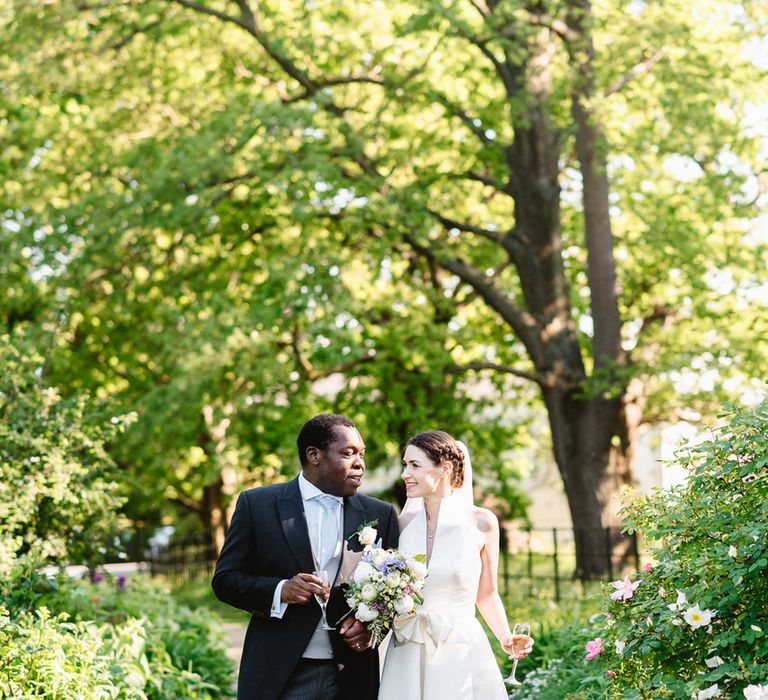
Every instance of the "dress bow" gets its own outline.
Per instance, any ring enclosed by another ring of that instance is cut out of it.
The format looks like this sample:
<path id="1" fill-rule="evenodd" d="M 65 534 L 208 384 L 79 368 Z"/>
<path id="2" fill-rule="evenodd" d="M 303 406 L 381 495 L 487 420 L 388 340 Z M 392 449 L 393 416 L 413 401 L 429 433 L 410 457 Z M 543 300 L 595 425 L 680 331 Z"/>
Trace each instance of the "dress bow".
<path id="1" fill-rule="evenodd" d="M 446 642 L 455 626 L 455 617 L 445 615 L 438 611 L 431 611 L 417 610 L 416 612 L 401 616 L 397 616 L 393 619 L 392 627 L 396 642 L 401 645 L 410 642 L 428 645 L 433 648 L 437 646 L 437 642 Z"/>

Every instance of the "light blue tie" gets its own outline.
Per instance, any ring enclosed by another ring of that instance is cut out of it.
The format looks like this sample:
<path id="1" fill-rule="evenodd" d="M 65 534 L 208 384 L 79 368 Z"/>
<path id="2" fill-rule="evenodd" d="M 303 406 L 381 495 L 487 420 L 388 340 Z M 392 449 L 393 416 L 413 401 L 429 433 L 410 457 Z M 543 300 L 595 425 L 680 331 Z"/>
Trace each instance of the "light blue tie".
<path id="1" fill-rule="evenodd" d="M 338 510 L 341 504 L 337 499 L 331 496 L 323 494 L 314 498 L 321 507 L 319 515 L 319 531 L 317 539 L 318 547 L 318 564 L 321 568 L 325 568 L 333 557 L 339 540 L 338 521 Z"/>

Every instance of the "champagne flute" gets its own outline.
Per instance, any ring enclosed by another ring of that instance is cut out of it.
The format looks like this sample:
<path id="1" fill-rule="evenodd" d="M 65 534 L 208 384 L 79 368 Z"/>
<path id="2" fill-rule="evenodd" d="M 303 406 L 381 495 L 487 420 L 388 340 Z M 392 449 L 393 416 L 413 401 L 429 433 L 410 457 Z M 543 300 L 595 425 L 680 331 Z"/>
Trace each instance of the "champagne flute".
<path id="1" fill-rule="evenodd" d="M 326 630 L 331 630 L 336 629 L 327 623 L 326 612 L 326 608 L 329 596 L 325 594 L 314 594 L 314 596 L 321 608 L 322 620 L 321 629 Z M 323 569 L 313 571 L 313 575 L 320 579 L 323 587 L 329 587 L 329 575 L 327 571 Z"/>
<path id="2" fill-rule="evenodd" d="M 516 623 L 513 628 L 512 639 L 513 653 L 518 654 L 524 650 L 528 645 L 530 638 L 530 624 L 526 623 Z M 516 657 L 513 663 L 511 674 L 504 680 L 507 685 L 514 686 L 519 686 L 523 684 L 515 678 L 515 674 L 518 662 Z"/>

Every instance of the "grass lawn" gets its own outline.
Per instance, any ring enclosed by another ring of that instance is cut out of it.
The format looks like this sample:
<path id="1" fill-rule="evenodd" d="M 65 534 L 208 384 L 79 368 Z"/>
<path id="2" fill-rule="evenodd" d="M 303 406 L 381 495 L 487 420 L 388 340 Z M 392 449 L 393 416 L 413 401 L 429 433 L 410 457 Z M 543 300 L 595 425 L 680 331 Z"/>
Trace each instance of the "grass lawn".
<path id="1" fill-rule="evenodd" d="M 175 599 L 179 602 L 193 609 L 204 608 L 214 613 L 227 622 L 247 624 L 250 616 L 247 612 L 232 607 L 218 600 L 212 592 L 209 579 L 199 579 L 201 580 L 190 581 L 173 588 L 172 592 Z"/>

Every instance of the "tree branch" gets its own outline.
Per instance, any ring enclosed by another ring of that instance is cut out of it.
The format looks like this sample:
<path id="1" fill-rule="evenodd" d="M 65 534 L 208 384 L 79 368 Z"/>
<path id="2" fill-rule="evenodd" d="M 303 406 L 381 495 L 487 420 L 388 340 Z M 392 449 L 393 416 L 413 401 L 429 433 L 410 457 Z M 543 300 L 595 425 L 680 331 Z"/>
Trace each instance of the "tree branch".
<path id="1" fill-rule="evenodd" d="M 481 227 L 466 223 L 456 221 L 444 216 L 428 208 L 426 210 L 429 214 L 443 225 L 447 230 L 455 229 L 475 234 L 492 241 L 502 246 L 504 235 L 497 231 L 488 230 Z"/>
<path id="2" fill-rule="evenodd" d="M 611 95 L 621 90 L 630 82 L 640 76 L 648 72 L 664 57 L 665 53 L 663 49 L 658 49 L 648 58 L 632 67 L 622 76 L 616 80 L 610 85 L 605 93 L 605 97 Z"/>
<path id="3" fill-rule="evenodd" d="M 448 173 L 447 177 L 451 179 L 460 180 L 469 180 L 477 182 L 492 188 L 501 194 L 510 195 L 506 188 L 490 176 L 470 170 L 462 173 Z"/>
<path id="4" fill-rule="evenodd" d="M 509 374 L 534 382 L 540 386 L 544 386 L 546 382 L 545 378 L 537 374 L 517 369 L 513 367 L 487 362 L 476 362 L 463 365 L 452 365 L 447 368 L 448 373 L 458 373 L 468 371 L 474 371 L 491 370 Z"/>
<path id="5" fill-rule="evenodd" d="M 438 258 L 432 250 L 420 244 L 409 234 L 403 234 L 404 239 L 418 254 L 433 260 L 441 267 L 453 273 L 475 290 L 484 301 L 499 314 L 504 321 L 512 328 L 527 350 L 535 367 L 546 367 L 546 360 L 539 333 L 539 324 L 533 315 L 519 307 L 504 291 L 500 289 L 477 268 L 458 259 Z"/>
<path id="6" fill-rule="evenodd" d="M 170 2 L 174 2 L 194 11 L 203 14 L 211 16 L 226 22 L 234 24 L 250 32 L 250 28 L 243 22 L 243 20 L 228 14 L 206 6 L 192 0 L 167 0 Z"/>
<path id="7" fill-rule="evenodd" d="M 381 86 L 386 85 L 385 81 L 373 72 L 367 74 L 324 78 L 317 81 L 311 89 L 307 89 L 298 94 L 291 96 L 286 95 L 282 99 L 283 104 L 292 104 L 312 97 L 319 90 L 328 87 L 358 83 L 366 83 Z"/>
<path id="8" fill-rule="evenodd" d="M 451 102 L 448 97 L 436 91 L 431 91 L 428 95 L 437 102 L 443 106 L 450 115 L 457 117 L 486 145 L 494 143 L 486 134 L 484 130 L 476 125 L 474 119 L 465 111 L 460 107 Z"/>
<path id="9" fill-rule="evenodd" d="M 101 49 L 99 53 L 105 53 L 108 51 L 118 51 L 126 46 L 138 35 L 145 33 L 161 24 L 163 18 L 162 16 L 157 19 L 140 26 L 136 26 L 118 41 Z"/>
<path id="10" fill-rule="evenodd" d="M 543 14 L 536 14 L 530 13 L 529 18 L 532 25 L 547 28 L 562 39 L 566 44 L 573 44 L 579 41 L 582 37 L 581 33 L 569 26 L 565 21 Z"/>
<path id="11" fill-rule="evenodd" d="M 344 373 L 350 369 L 361 364 L 373 361 L 375 357 L 375 352 L 371 349 L 367 350 L 364 355 L 358 358 L 354 358 L 330 368 L 319 370 L 315 369 L 307 359 L 302 355 L 299 347 L 300 333 L 298 323 L 295 323 L 292 331 L 291 348 L 298 364 L 307 381 L 313 382 L 338 373 Z"/>

